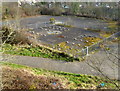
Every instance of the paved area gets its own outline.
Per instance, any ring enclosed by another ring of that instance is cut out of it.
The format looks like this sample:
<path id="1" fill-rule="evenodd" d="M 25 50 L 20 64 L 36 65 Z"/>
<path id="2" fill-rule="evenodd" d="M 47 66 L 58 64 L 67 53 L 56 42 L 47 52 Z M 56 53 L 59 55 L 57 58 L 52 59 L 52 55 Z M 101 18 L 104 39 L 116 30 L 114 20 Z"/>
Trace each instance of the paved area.
<path id="1" fill-rule="evenodd" d="M 36 28 L 38 27 L 34 26 L 35 23 L 40 23 L 41 24 L 49 21 L 50 18 L 54 18 L 59 21 L 65 22 L 69 24 L 71 24 L 76 27 L 79 28 L 89 28 L 100 29 L 105 31 L 109 30 L 106 28 L 108 24 L 104 21 L 96 19 L 87 18 L 81 17 L 66 16 L 36 16 L 34 17 L 24 18 L 20 20 L 20 25 L 25 27 L 26 26 L 27 28 L 27 25 L 32 24 L 33 24 L 33 25 L 34 27 L 32 28 Z"/>
<path id="2" fill-rule="evenodd" d="M 79 62 L 67 62 L 56 60 L 49 59 L 36 57 L 20 56 L 8 56 L 2 55 L 4 56 L 4 60 L 1 61 L 8 61 L 14 63 L 25 65 L 32 67 L 41 68 L 51 70 L 63 71 L 68 72 L 83 74 L 87 74 L 92 75 L 102 76 L 100 72 L 98 72 L 99 68 L 103 73 L 103 74 L 109 77 L 114 79 L 118 79 L 118 58 L 115 57 L 110 54 L 105 52 L 106 51 L 101 50 L 100 52 L 95 52 L 97 53 L 88 56 L 85 61 Z M 74 38 L 85 34 L 88 36 L 91 35 L 96 36 L 100 36 L 96 34 L 91 32 L 87 32 L 82 28 L 91 28 L 100 29 L 104 31 L 108 31 L 107 27 L 106 29 L 107 24 L 103 21 L 95 19 L 75 17 L 63 16 L 64 17 L 58 16 L 54 16 L 54 18 L 61 21 L 66 22 L 73 24 L 76 28 L 72 29 L 73 28 L 68 29 L 71 31 L 66 31 L 59 35 L 66 36 L 67 34 L 67 38 L 61 39 L 63 38 L 57 38 L 58 35 L 53 35 L 41 36 L 43 37 L 38 40 L 43 41 L 49 43 L 51 43 L 53 40 L 55 44 L 56 43 L 64 41 L 68 41 L 73 42 L 80 43 L 82 42 L 74 40 Z M 53 17 L 53 16 L 38 16 L 36 17 L 24 18 L 20 20 L 20 26 L 25 28 L 26 27 L 30 27 L 37 31 L 34 32 L 41 32 L 39 28 L 37 28 L 42 26 L 35 26 L 35 24 L 39 24 L 41 25 L 46 22 L 50 20 L 49 19 Z M 117 52 L 117 45 L 114 45 L 112 49 L 113 49 L 110 53 L 114 53 L 113 52 L 114 48 Z M 9 21 L 12 23 L 15 21 L 13 20 Z M 46 32 L 44 29 L 43 34 L 47 33 Z"/>
<path id="3" fill-rule="evenodd" d="M 102 39 L 99 32 L 94 32 L 87 30 L 83 29 L 85 28 L 98 29 L 105 31 L 107 31 L 110 29 L 107 29 L 108 24 L 105 21 L 91 18 L 78 17 L 70 16 L 47 16 L 43 15 L 45 16 L 37 16 L 33 17 L 23 18 L 17 21 L 13 20 L 9 21 L 10 25 L 11 24 L 15 22 L 18 22 L 20 24 L 20 28 L 28 28 L 32 31 L 27 31 L 32 34 L 36 34 L 38 36 L 36 37 L 39 43 L 42 43 L 48 45 L 48 46 L 59 50 L 62 51 L 72 54 L 77 57 L 79 52 L 85 47 L 87 42 L 90 42 L 86 40 L 85 41 L 84 37 L 101 38 Z M 72 28 L 70 28 L 53 25 L 48 23 L 50 18 L 55 18 L 55 20 L 64 22 L 65 23 L 75 26 Z M 65 48 L 60 46 L 57 45 L 62 43 L 66 44 Z M 54 32 L 57 34 L 48 34 L 52 32 Z M 66 49 L 66 47 L 67 46 L 68 49 L 69 47 L 69 50 Z M 91 43 L 94 44 L 95 42 Z M 3 24 L 4 26 L 4 23 Z"/>
<path id="4" fill-rule="evenodd" d="M 35 33 L 39 33 L 40 34 L 38 38 L 40 41 L 50 44 L 54 44 L 52 45 L 57 44 L 63 42 L 69 41 L 72 45 L 73 41 L 75 44 L 81 43 L 79 44 L 85 44 L 83 43 L 84 39 L 82 42 L 80 41 L 81 37 L 89 37 L 87 36 L 94 37 L 100 37 L 99 33 L 95 32 L 87 31 L 83 28 L 98 29 L 105 31 L 109 31 L 109 29 L 107 29 L 108 24 L 104 21 L 95 19 L 85 18 L 81 17 L 61 16 L 38 16 L 36 17 L 24 18 L 20 20 L 20 27 L 28 28 L 33 29 Z M 51 24 L 47 24 L 47 21 L 48 23 L 50 18 L 55 18 L 55 20 L 60 21 L 61 21 L 68 24 L 69 26 L 69 24 L 74 26 L 74 28 L 68 28 L 56 26 L 52 26 Z M 52 32 L 54 31 L 58 31 L 62 33 L 55 35 L 51 34 L 53 35 L 48 34 L 48 32 Z M 64 39 L 63 37 L 61 38 L 57 36 L 59 36 L 64 36 Z M 53 27 L 48 27 L 51 26 Z M 75 40 L 76 38 L 76 42 Z M 81 36 L 82 35 L 84 36 Z"/>
<path id="5" fill-rule="evenodd" d="M 85 18 L 81 17 L 67 16 L 38 16 L 36 17 L 24 18 L 20 20 L 20 24 L 22 28 L 23 27 L 33 29 L 33 30 L 28 32 L 33 33 L 34 33 L 38 35 L 37 38 L 38 41 L 40 41 L 40 43 L 44 43 L 44 44 L 48 45 L 48 46 L 56 49 L 56 48 L 61 51 L 62 51 L 73 54 L 76 56 L 78 56 L 78 54 L 81 50 L 81 49 L 85 47 L 87 41 L 83 38 L 85 37 L 100 38 L 102 39 L 99 32 L 94 32 L 87 30 L 84 29 L 84 28 L 99 29 L 103 31 L 108 31 L 107 26 L 109 25 L 104 21 L 96 19 Z M 69 28 L 58 26 L 50 24 L 48 24 L 50 18 L 55 18 L 55 20 L 64 22 L 65 23 L 73 25 L 75 27 L 71 28 L 69 26 Z M 62 47 L 58 46 L 58 44 L 64 43 L 63 42 L 69 47 L 71 51 L 69 51 L 65 49 Z M 58 32 L 55 34 L 48 34 L 52 32 Z M 76 50 L 76 54 L 75 52 Z M 93 43 L 94 45 L 94 42 Z M 56 46 L 57 44 L 57 47 Z"/>

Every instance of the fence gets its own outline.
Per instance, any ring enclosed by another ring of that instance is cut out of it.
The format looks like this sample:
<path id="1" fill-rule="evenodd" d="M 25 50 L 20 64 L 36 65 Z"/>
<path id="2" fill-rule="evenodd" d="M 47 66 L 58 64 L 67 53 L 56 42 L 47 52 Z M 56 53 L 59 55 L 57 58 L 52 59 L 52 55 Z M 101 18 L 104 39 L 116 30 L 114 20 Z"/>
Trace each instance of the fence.
<path id="1" fill-rule="evenodd" d="M 108 48 L 108 45 L 110 47 L 108 43 L 113 40 L 118 36 L 120 36 L 120 32 L 116 32 L 118 33 L 115 33 L 108 37 L 96 43 L 81 50 L 81 51 L 77 53 L 76 57 L 84 57 L 90 54 L 95 51 L 102 49 L 104 46 L 104 48 Z"/>

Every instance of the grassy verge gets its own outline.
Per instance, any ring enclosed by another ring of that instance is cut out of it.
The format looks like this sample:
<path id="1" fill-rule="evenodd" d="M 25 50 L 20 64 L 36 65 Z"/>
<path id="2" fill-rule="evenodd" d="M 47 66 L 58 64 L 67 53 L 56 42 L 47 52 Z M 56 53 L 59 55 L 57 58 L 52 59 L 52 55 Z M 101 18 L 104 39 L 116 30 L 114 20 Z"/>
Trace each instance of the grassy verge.
<path id="1" fill-rule="evenodd" d="M 71 62 L 75 60 L 79 61 L 79 59 L 77 58 L 71 57 L 63 52 L 59 53 L 60 52 L 55 52 L 49 49 L 43 47 L 37 46 L 39 47 L 26 46 L 22 47 L 22 46 L 11 45 L 9 44 L 5 44 L 3 47 L 3 52 L 7 54 L 18 55 L 29 56 L 38 57 L 49 58 L 53 59 L 62 60 L 66 61 Z"/>
<path id="2" fill-rule="evenodd" d="M 28 71 L 28 73 L 32 73 L 31 72 L 35 74 L 40 76 L 40 75 L 44 76 L 51 77 L 59 78 L 60 80 L 64 80 L 62 83 L 62 84 L 67 85 L 67 89 L 71 88 L 72 89 L 78 89 L 76 88 L 83 89 L 83 88 L 87 89 L 85 88 L 90 89 L 96 89 L 99 84 L 103 83 L 106 85 L 100 88 L 104 89 L 108 88 L 109 89 L 115 89 L 117 88 L 115 84 L 114 83 L 118 84 L 118 81 L 114 80 L 110 80 L 103 78 L 95 76 L 88 75 L 78 74 L 71 73 L 65 72 L 54 71 L 50 71 L 42 69 L 34 68 L 29 67 L 16 64 L 14 64 L 6 62 L 0 62 L 1 65 L 13 68 L 14 69 L 20 69 L 20 70 L 24 69 Z"/>

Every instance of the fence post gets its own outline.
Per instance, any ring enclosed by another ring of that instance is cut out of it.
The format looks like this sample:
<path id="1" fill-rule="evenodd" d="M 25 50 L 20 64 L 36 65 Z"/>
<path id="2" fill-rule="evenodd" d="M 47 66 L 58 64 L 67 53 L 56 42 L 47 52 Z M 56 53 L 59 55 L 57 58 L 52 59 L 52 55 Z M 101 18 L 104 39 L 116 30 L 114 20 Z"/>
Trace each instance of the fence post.
<path id="1" fill-rule="evenodd" d="M 86 47 L 87 49 L 87 55 L 86 53 L 87 57 L 89 55 L 88 50 L 89 52 L 88 47 Z"/>

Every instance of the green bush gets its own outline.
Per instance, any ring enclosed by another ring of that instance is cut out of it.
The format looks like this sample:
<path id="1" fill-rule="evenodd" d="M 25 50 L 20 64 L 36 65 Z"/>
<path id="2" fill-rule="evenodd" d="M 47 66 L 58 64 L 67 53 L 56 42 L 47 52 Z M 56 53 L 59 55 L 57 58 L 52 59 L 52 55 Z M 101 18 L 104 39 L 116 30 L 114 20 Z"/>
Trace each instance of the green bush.
<path id="1" fill-rule="evenodd" d="M 55 23 L 55 18 L 50 18 L 49 22 L 50 20 L 50 23 Z"/>

